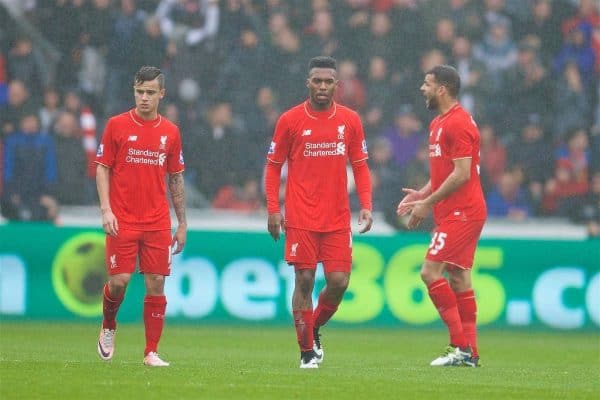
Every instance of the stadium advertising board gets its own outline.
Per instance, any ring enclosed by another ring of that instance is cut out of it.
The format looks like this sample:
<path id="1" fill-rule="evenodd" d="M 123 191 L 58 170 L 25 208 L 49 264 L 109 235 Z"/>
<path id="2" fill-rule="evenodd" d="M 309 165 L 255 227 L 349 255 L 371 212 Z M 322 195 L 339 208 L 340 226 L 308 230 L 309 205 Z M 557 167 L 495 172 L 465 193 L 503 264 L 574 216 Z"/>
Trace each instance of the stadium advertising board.
<path id="1" fill-rule="evenodd" d="M 600 325 L 600 241 L 482 240 L 476 254 L 473 279 L 479 306 L 479 325 L 501 327 L 541 327 L 564 330 L 597 329 Z M 167 279 L 168 319 L 182 322 L 225 323 L 291 323 L 291 295 L 294 282 L 293 270 L 281 260 L 283 242 L 274 243 L 267 233 L 191 231 L 184 253 L 173 258 L 172 275 Z M 100 320 L 102 288 L 106 275 L 104 264 L 104 234 L 99 230 L 28 224 L 10 224 L 0 227 L 0 315 L 2 319 Z M 441 324 L 418 274 L 429 239 L 425 234 L 403 234 L 393 236 L 355 236 L 353 274 L 348 292 L 334 320 L 336 324 L 346 326 L 400 326 L 429 327 Z M 135 276 L 128 290 L 134 292 L 127 296 L 119 314 L 120 322 L 141 320 L 143 281 Z M 317 288 L 324 284 L 323 275 L 317 275 Z"/>

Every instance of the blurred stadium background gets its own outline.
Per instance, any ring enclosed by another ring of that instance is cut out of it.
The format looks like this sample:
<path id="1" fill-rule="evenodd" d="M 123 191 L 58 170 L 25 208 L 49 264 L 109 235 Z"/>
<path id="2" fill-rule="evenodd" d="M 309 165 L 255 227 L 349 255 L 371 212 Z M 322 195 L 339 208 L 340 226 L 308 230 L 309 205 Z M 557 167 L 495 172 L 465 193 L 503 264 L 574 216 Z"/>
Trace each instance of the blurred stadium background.
<path id="1" fill-rule="evenodd" d="M 336 100 L 360 112 L 369 144 L 376 220 L 373 232 L 355 239 L 355 265 L 350 290 L 332 325 L 336 328 L 418 328 L 420 332 L 444 332 L 417 276 L 430 229 L 408 233 L 394 212 L 403 188 L 418 186 L 427 179 L 426 130 L 431 117 L 418 90 L 426 70 L 440 62 L 456 65 L 462 78 L 461 103 L 474 115 L 482 135 L 482 179 L 490 214 L 476 258 L 475 279 L 482 329 L 509 329 L 541 335 L 556 331 L 589 335 L 595 355 L 588 366 L 597 370 L 600 365 L 600 70 L 600 3 L 595 0 L 0 0 L 0 315 L 3 331 L 22 329 L 13 322 L 60 321 L 99 323 L 101 316 L 101 287 L 104 279 L 103 242 L 95 192 L 93 157 L 108 116 L 132 108 L 132 76 L 141 65 L 158 65 L 166 75 L 168 92 L 160 111 L 180 126 L 186 158 L 186 184 L 190 232 L 185 252 L 174 260 L 173 276 L 168 279 L 168 331 L 172 325 L 207 324 L 241 326 L 291 326 L 289 311 L 291 272 L 281 261 L 282 248 L 268 237 L 262 182 L 264 158 L 278 115 L 306 97 L 305 79 L 308 60 L 314 55 L 330 55 L 338 59 L 340 84 Z M 142 286 L 135 281 L 119 317 L 122 322 L 140 322 Z M 0 361 L 10 359 L 7 341 L 1 342 Z M 598 374 L 584 392 L 598 395 Z M 10 363 L 0 363 L 5 378 Z M 358 204 L 350 181 L 352 205 Z"/>

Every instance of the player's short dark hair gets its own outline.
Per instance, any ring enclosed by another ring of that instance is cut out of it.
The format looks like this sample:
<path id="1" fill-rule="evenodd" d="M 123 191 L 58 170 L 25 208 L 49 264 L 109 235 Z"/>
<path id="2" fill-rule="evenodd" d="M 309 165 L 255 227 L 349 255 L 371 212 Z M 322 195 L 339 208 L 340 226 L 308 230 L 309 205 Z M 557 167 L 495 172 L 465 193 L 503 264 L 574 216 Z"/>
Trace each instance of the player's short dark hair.
<path id="1" fill-rule="evenodd" d="M 164 89 L 164 75 L 160 69 L 156 67 L 150 66 L 142 66 L 135 75 L 134 80 L 134 84 L 141 84 L 148 81 L 151 81 L 158 78 L 159 85 L 160 89 Z"/>
<path id="2" fill-rule="evenodd" d="M 314 68 L 327 68 L 337 70 L 337 63 L 335 59 L 331 57 L 327 56 L 319 56 L 312 58 L 309 62 L 308 67 L 308 71 L 310 75 L 310 71 Z"/>
<path id="3" fill-rule="evenodd" d="M 438 65 L 426 72 L 426 75 L 433 75 L 437 83 L 442 86 L 446 87 L 448 92 L 451 97 L 456 98 L 460 90 L 461 83 L 459 74 L 455 68 L 449 65 Z"/>

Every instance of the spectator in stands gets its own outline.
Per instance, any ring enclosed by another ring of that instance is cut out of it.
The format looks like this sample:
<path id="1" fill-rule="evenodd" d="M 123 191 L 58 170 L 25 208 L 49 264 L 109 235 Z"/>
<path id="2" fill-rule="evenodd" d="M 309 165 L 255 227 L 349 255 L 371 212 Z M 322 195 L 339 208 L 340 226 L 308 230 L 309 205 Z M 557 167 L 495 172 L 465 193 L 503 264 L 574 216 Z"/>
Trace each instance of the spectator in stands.
<path id="1" fill-rule="evenodd" d="M 79 93 L 73 90 L 69 90 L 64 94 L 63 102 L 64 110 L 71 112 L 78 118 L 85 151 L 87 155 L 88 161 L 87 173 L 90 180 L 94 180 L 96 172 L 96 166 L 95 159 L 97 147 L 97 124 L 96 117 L 92 110 L 88 105 L 84 103 Z"/>
<path id="2" fill-rule="evenodd" d="M 489 193 L 490 189 L 498 184 L 500 179 L 507 167 L 507 158 L 506 149 L 504 145 L 498 138 L 492 125 L 488 123 L 479 124 L 480 138 L 480 144 L 481 176 L 484 193 Z"/>
<path id="3" fill-rule="evenodd" d="M 82 44 L 81 55 L 81 65 L 78 76 L 78 88 L 83 92 L 92 108 L 98 110 L 102 110 L 101 97 L 104 94 L 106 74 L 106 55 L 108 51 L 108 43 L 111 35 L 113 24 L 113 11 L 111 7 L 111 0 L 91 0 L 90 7 L 83 15 L 83 31 L 80 38 Z"/>
<path id="4" fill-rule="evenodd" d="M 40 59 L 34 53 L 34 49 L 33 44 L 30 38 L 26 36 L 19 36 L 16 40 L 8 54 L 7 60 L 8 74 L 12 79 L 17 79 L 25 84 L 31 96 L 35 97 L 40 96 L 45 85 L 45 81 L 40 63 Z"/>
<path id="5" fill-rule="evenodd" d="M 392 158 L 396 167 L 401 169 L 410 163 L 416 156 L 417 151 L 426 138 L 421 122 L 417 118 L 414 112 L 412 105 L 408 104 L 404 104 L 399 107 L 396 114 L 393 125 L 387 128 L 382 132 L 382 136 L 386 137 L 390 144 L 392 149 Z"/>
<path id="6" fill-rule="evenodd" d="M 419 7 L 412 1 L 394 1 L 391 11 L 392 31 L 391 38 L 402 38 L 402 43 L 411 43 L 410 47 L 396 44 L 396 55 L 395 59 L 389 60 L 391 73 L 404 72 L 408 69 L 413 68 L 414 60 L 418 60 L 421 55 L 422 49 L 426 48 L 427 35 L 423 35 L 425 23 L 423 12 L 424 7 Z M 394 43 L 396 39 L 391 42 Z"/>
<path id="7" fill-rule="evenodd" d="M 510 145 L 508 153 L 509 157 L 509 163 L 513 168 L 518 167 L 523 171 L 524 177 L 524 184 L 527 188 L 528 193 L 537 214 L 537 206 L 541 201 L 546 180 L 552 175 L 553 169 L 553 151 L 552 147 L 544 136 L 544 130 L 541 117 L 537 114 L 532 114 L 527 117 L 525 124 L 521 130 L 520 136 Z"/>
<path id="8" fill-rule="evenodd" d="M 313 53 L 336 58 L 340 58 L 342 49 L 341 44 L 335 32 L 335 22 L 330 10 L 321 10 L 314 13 L 311 25 L 306 28 L 306 48 L 310 48 Z"/>
<path id="9" fill-rule="evenodd" d="M 11 220 L 32 221 L 55 221 L 58 211 L 58 204 L 54 196 L 57 179 L 57 164 L 53 139 L 51 135 L 43 135 L 39 129 L 39 122 L 36 113 L 26 113 L 21 117 L 18 130 L 5 139 L 5 148 L 3 173 L 4 187 L 2 202 L 2 210 L 4 217 Z"/>
<path id="10" fill-rule="evenodd" d="M 43 99 L 43 103 L 39 111 L 40 128 L 42 132 L 50 132 L 53 124 L 56 118 L 60 112 L 61 104 L 61 98 L 60 94 L 57 89 L 53 87 L 49 87 L 44 90 Z"/>
<path id="11" fill-rule="evenodd" d="M 600 171 L 596 171 L 592 176 L 590 183 L 590 189 L 587 195 L 582 200 L 581 207 L 574 210 L 576 212 L 575 221 L 586 224 L 587 232 L 590 237 L 600 237 Z"/>
<path id="12" fill-rule="evenodd" d="M 571 167 L 574 179 L 578 182 L 585 182 L 588 180 L 589 172 L 589 164 L 590 152 L 588 135 L 585 129 L 576 129 L 571 132 L 567 138 L 566 143 L 561 144 L 558 148 L 557 153 L 557 160 L 567 160 Z"/>
<path id="13" fill-rule="evenodd" d="M 264 156 L 261 157 L 269 147 L 271 139 L 271 132 L 273 132 L 278 118 L 281 113 L 281 107 L 277 99 L 273 90 L 270 86 L 262 86 L 256 93 L 256 97 L 252 104 L 252 109 L 248 114 L 246 120 L 246 130 L 248 134 L 250 144 L 248 157 L 254 158 L 255 171 L 261 171 L 264 163 Z"/>
<path id="14" fill-rule="evenodd" d="M 558 160 L 553 177 L 546 182 L 542 204 L 542 208 L 546 215 L 552 215 L 567 216 L 572 215 L 573 210 L 580 208 L 584 197 L 587 193 L 589 188 L 589 183 L 586 181 L 578 181 L 575 175 L 573 166 L 568 159 L 564 158 Z"/>
<path id="15" fill-rule="evenodd" d="M 282 107 L 288 107 L 300 103 L 304 95 L 303 91 L 301 86 L 295 84 L 295 82 L 301 82 L 305 77 L 305 58 L 303 55 L 303 51 L 301 39 L 292 29 L 284 26 L 272 44 L 271 57 L 271 61 L 266 67 L 264 72 L 272 81 L 273 86 L 278 88 L 277 95 L 281 102 Z"/>
<path id="16" fill-rule="evenodd" d="M 594 51 L 591 45 L 592 28 L 584 24 L 572 26 L 565 34 L 564 43 L 560 51 L 554 60 L 554 70 L 557 75 L 562 74 L 564 69 L 569 62 L 574 61 L 577 65 L 580 74 L 585 86 L 588 87 L 593 81 L 596 58 Z"/>
<path id="17" fill-rule="evenodd" d="M 257 32 L 252 27 L 248 26 L 241 29 L 240 35 L 224 60 L 222 69 L 219 77 L 218 90 L 222 93 L 230 94 L 229 96 L 233 107 L 241 113 L 248 114 L 254 101 L 255 96 L 261 82 L 264 71 L 264 62 L 266 55 L 266 49 L 265 44 L 261 41 Z"/>
<path id="18" fill-rule="evenodd" d="M 430 48 L 436 48 L 442 51 L 447 58 L 451 58 L 453 51 L 453 45 L 456 38 L 456 28 L 453 21 L 450 18 L 444 17 L 438 19 L 435 28 L 435 33 Z"/>
<path id="19" fill-rule="evenodd" d="M 459 96 L 459 100 L 462 106 L 472 114 L 477 121 L 486 116 L 486 106 L 491 92 L 490 81 L 486 76 L 486 69 L 484 64 L 472 56 L 472 45 L 469 39 L 464 36 L 459 36 L 454 39 L 452 49 L 451 62 L 456 68 L 459 74 L 461 81 L 461 88 Z"/>
<path id="20" fill-rule="evenodd" d="M 366 92 L 365 86 L 358 76 L 358 66 L 354 61 L 346 59 L 339 62 L 338 71 L 338 76 L 339 84 L 335 93 L 334 100 L 339 103 L 344 105 L 360 113 L 365 105 Z"/>
<path id="21" fill-rule="evenodd" d="M 174 57 L 177 51 L 174 42 L 169 42 L 167 38 L 162 34 L 158 18 L 152 16 L 146 18 L 143 24 L 143 29 L 134 36 L 134 40 L 133 53 L 132 57 L 134 61 L 132 64 L 139 66 L 146 65 L 157 65 L 164 68 L 170 57 Z"/>
<path id="22" fill-rule="evenodd" d="M 371 137 L 382 130 L 384 121 L 388 121 L 393 114 L 392 110 L 394 106 L 394 90 L 389 75 L 388 64 L 383 57 L 376 56 L 369 60 L 369 70 L 367 80 L 365 86 L 367 92 L 363 122 L 365 134 L 368 142 Z"/>
<path id="23" fill-rule="evenodd" d="M 550 0 L 535 0 L 531 3 L 531 13 L 526 21 L 515 26 L 515 33 L 518 38 L 526 40 L 531 39 L 539 41 L 540 45 L 539 51 L 542 62 L 546 65 L 554 56 L 558 51 L 562 42 L 562 38 L 559 27 L 559 23 L 553 2 Z"/>
<path id="24" fill-rule="evenodd" d="M 172 40 L 183 43 L 187 46 L 193 47 L 199 45 L 204 41 L 213 38 L 217 33 L 219 26 L 219 13 L 218 0 L 185 0 L 181 1 L 173 0 L 161 0 L 157 7 L 156 14 L 160 20 L 160 24 L 163 34 Z"/>
<path id="25" fill-rule="evenodd" d="M 487 210 L 489 216 L 500 217 L 506 217 L 510 219 L 520 221 L 530 216 L 532 211 L 530 203 L 528 199 L 526 190 L 521 185 L 519 176 L 513 171 L 505 171 L 501 176 L 497 184 L 486 197 Z"/>
<path id="26" fill-rule="evenodd" d="M 506 70 L 503 80 L 504 85 L 502 92 L 503 97 L 507 105 L 509 119 L 513 121 L 519 121 L 519 115 L 528 114 L 538 114 L 542 116 L 552 109 L 552 105 L 551 86 L 546 69 L 541 65 L 537 52 L 537 48 L 526 42 L 524 42 L 519 45 L 517 56 L 517 62 Z"/>
<path id="27" fill-rule="evenodd" d="M 81 63 L 82 33 L 85 27 L 84 19 L 90 8 L 87 2 L 83 1 L 55 0 L 46 2 L 38 2 L 38 5 L 41 9 L 37 17 L 39 28 L 49 42 L 58 50 L 61 55 L 56 67 L 56 72 L 55 81 L 51 83 L 61 91 L 67 88 L 76 86 Z"/>
<path id="28" fill-rule="evenodd" d="M 227 185 L 235 185 L 240 183 L 240 175 L 242 171 L 247 171 L 248 154 L 246 153 L 247 145 L 247 139 L 234 121 L 231 104 L 222 102 L 211 107 L 207 114 L 205 127 L 201 127 L 199 134 L 195 139 L 196 143 L 192 148 L 202 149 L 202 157 L 192 157 L 188 162 L 197 170 L 197 187 L 206 197 L 212 199 L 221 187 Z"/>
<path id="29" fill-rule="evenodd" d="M 588 125 L 591 120 L 591 109 L 588 94 L 587 96 L 582 78 L 576 63 L 572 61 L 566 64 L 563 72 L 555 84 L 554 97 L 555 100 L 554 113 L 553 136 L 555 141 L 558 142 L 565 139 L 568 133 L 573 130 Z"/>
<path id="30" fill-rule="evenodd" d="M 392 158 L 392 149 L 390 141 L 386 137 L 380 136 L 373 141 L 369 150 L 369 163 L 371 174 L 371 179 L 373 190 L 373 208 L 383 212 L 386 221 L 394 226 L 399 227 L 399 221 L 396 214 L 397 202 L 398 197 L 401 196 L 402 180 L 401 170 L 396 166 Z M 354 206 L 353 209 L 357 209 L 360 205 L 355 192 L 351 202 Z"/>
<path id="31" fill-rule="evenodd" d="M 135 38 L 140 32 L 144 22 L 145 14 L 137 9 L 135 0 L 120 0 L 120 7 L 112 13 L 114 21 L 111 27 L 107 44 L 107 52 L 106 56 L 107 64 L 106 80 L 103 109 L 107 115 L 113 115 L 128 110 L 131 96 L 131 78 L 139 67 L 134 57 L 136 43 Z"/>
<path id="32" fill-rule="evenodd" d="M 57 169 L 56 198 L 60 204 L 71 205 L 83 205 L 90 204 L 93 193 L 93 189 L 87 176 L 87 159 L 82 140 L 78 119 L 73 113 L 66 111 L 62 111 L 57 117 L 52 129 L 53 139 L 56 151 Z"/>
<path id="33" fill-rule="evenodd" d="M 30 96 L 29 92 L 23 82 L 17 79 L 9 81 L 8 87 L 8 104 L 0 110 L 0 124 L 1 132 L 0 137 L 14 132 L 18 129 L 19 123 L 23 115 L 36 112 L 37 108 L 35 102 Z"/>
<path id="34" fill-rule="evenodd" d="M 511 36 L 511 24 L 509 18 L 502 16 L 497 16 L 489 21 L 489 28 L 482 41 L 476 44 L 473 50 L 474 57 L 483 63 L 486 67 L 488 75 L 492 80 L 494 89 L 499 90 L 503 85 L 502 74 L 515 64 L 517 60 L 517 48 Z"/>
<path id="35" fill-rule="evenodd" d="M 358 43 L 361 56 L 357 57 L 354 49 L 349 44 L 345 53 L 347 57 L 351 57 L 358 62 L 363 62 L 377 56 L 384 58 L 389 63 L 396 57 L 398 45 L 393 38 L 394 33 L 391 18 L 387 13 L 378 12 L 373 14 L 370 20 L 368 32 L 359 38 L 360 42 Z M 368 66 L 363 64 L 359 66 L 364 70 Z"/>
<path id="36" fill-rule="evenodd" d="M 251 174 L 241 179 L 241 184 L 237 185 L 227 185 L 220 187 L 213 200 L 212 206 L 217 209 L 225 209 L 246 212 L 253 212 L 263 208 L 262 195 L 260 189 L 259 179 Z"/>

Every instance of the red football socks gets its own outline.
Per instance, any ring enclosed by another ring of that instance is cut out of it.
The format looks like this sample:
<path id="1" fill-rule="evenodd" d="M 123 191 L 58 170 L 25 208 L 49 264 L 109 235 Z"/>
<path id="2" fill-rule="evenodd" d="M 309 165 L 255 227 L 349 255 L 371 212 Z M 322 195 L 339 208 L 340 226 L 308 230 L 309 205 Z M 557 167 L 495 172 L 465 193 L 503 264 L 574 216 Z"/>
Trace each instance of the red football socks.
<path id="1" fill-rule="evenodd" d="M 471 289 L 456 294 L 457 305 L 462 324 L 464 334 L 471 347 L 474 356 L 478 356 L 477 343 L 476 315 L 477 309 L 474 291 Z"/>
<path id="2" fill-rule="evenodd" d="M 103 293 L 103 321 L 102 325 L 104 329 L 116 330 L 116 315 L 123 300 L 123 296 L 116 298 L 111 297 L 110 291 L 108 285 L 109 284 L 105 284 Z"/>
<path id="3" fill-rule="evenodd" d="M 463 332 L 463 329 L 457 305 L 456 297 L 449 285 L 447 280 L 443 278 L 431 283 L 428 287 L 429 295 L 433 303 L 437 309 L 442 319 L 448 328 L 450 339 L 450 344 L 463 348 L 468 346 L 468 343 Z"/>
<path id="4" fill-rule="evenodd" d="M 146 296 L 144 300 L 144 319 L 146 342 L 146 347 L 144 353 L 146 355 L 151 352 L 156 352 L 157 350 L 159 340 L 160 340 L 164 324 L 164 316 L 166 308 L 166 297 L 164 296 Z"/>
<path id="5" fill-rule="evenodd" d="M 327 303 L 324 299 L 323 292 L 321 292 L 319 296 L 318 304 L 314 312 L 314 327 L 318 328 L 322 326 L 331 318 L 338 308 L 338 304 L 333 304 Z"/>
<path id="6" fill-rule="evenodd" d="M 297 335 L 298 343 L 301 351 L 309 351 L 313 349 L 313 314 L 312 310 L 293 310 L 294 322 Z"/>

